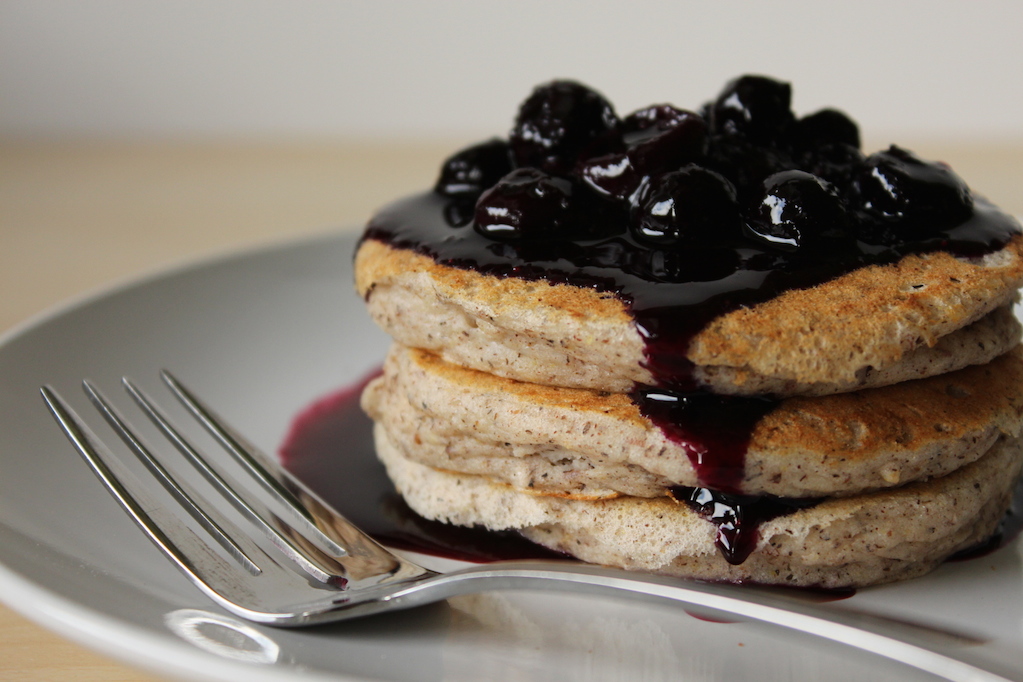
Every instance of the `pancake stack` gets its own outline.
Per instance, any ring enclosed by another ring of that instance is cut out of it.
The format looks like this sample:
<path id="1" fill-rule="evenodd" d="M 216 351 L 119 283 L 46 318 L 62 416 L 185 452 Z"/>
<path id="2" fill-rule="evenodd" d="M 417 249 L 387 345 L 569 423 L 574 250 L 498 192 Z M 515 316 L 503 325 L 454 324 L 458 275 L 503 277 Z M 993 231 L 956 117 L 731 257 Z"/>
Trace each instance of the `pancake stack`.
<path id="1" fill-rule="evenodd" d="M 355 254 L 356 285 L 375 321 L 395 339 L 380 376 L 364 391 L 363 407 L 374 420 L 378 455 L 399 492 L 414 511 L 428 519 L 508 531 L 589 562 L 708 580 L 838 588 L 863 586 L 923 575 L 951 555 L 991 538 L 1006 512 L 1023 463 L 1023 355 L 1020 326 L 1011 309 L 1023 280 L 1023 238 L 1016 223 L 971 193 L 947 167 L 925 162 L 898 148 L 864 157 L 854 123 L 833 109 L 796 119 L 789 109 L 789 86 L 763 77 L 741 77 L 697 114 L 658 104 L 620 119 L 600 95 L 576 83 L 558 81 L 540 87 L 523 104 L 509 139 L 486 142 L 449 158 L 434 191 L 396 203 L 374 217 Z"/>

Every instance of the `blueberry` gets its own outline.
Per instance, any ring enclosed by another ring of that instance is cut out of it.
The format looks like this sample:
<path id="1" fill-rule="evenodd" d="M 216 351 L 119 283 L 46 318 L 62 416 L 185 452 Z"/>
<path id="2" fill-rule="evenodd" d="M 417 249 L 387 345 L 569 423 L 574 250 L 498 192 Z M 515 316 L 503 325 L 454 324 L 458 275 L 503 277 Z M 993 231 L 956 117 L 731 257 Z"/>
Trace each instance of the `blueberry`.
<path id="1" fill-rule="evenodd" d="M 847 211 L 835 188 L 829 183 L 807 172 L 790 169 L 768 177 L 764 182 L 762 200 L 748 212 L 745 228 L 747 236 L 764 246 L 789 252 L 835 248 L 851 240 L 853 227 Z"/>
<path id="2" fill-rule="evenodd" d="M 510 141 L 514 162 L 519 167 L 535 167 L 549 173 L 562 174 L 571 170 L 581 156 L 594 156 L 610 150 L 600 148 L 607 139 L 614 139 L 619 121 L 610 103 L 601 95 L 588 87 L 572 81 L 555 81 L 539 87 L 523 102 L 510 135 Z"/>
<path id="3" fill-rule="evenodd" d="M 566 180 L 553 177 L 533 168 L 525 168 L 512 171 L 483 193 L 476 204 L 474 230 L 489 238 L 499 240 L 543 239 L 563 236 L 569 231 L 572 203 L 572 185 Z"/>
<path id="4" fill-rule="evenodd" d="M 835 185 L 841 195 L 847 196 L 851 191 L 855 177 L 864 164 L 865 158 L 858 148 L 844 143 L 825 143 L 803 153 L 800 157 L 801 164 L 800 169 L 805 170 Z"/>
<path id="5" fill-rule="evenodd" d="M 575 173 L 584 183 L 601 195 L 621 201 L 627 201 L 639 186 L 642 179 L 630 162 L 629 156 L 624 153 L 614 153 L 585 160 L 577 167 Z"/>
<path id="6" fill-rule="evenodd" d="M 898 222 L 897 229 L 908 239 L 923 238 L 962 222 L 972 214 L 973 201 L 969 189 L 963 180 L 945 165 L 923 161 L 907 150 L 892 145 L 888 150 L 870 155 L 855 180 L 856 189 L 863 208 L 869 215 L 884 222 Z"/>
<path id="7" fill-rule="evenodd" d="M 708 143 L 707 126 L 703 118 L 694 113 L 678 109 L 670 105 L 655 105 L 630 114 L 622 122 L 623 139 L 631 165 L 643 176 L 676 169 L 685 164 L 696 161 L 705 155 Z"/>
<path id="8" fill-rule="evenodd" d="M 645 177 L 674 170 L 703 157 L 706 152 L 708 142 L 706 124 L 698 115 L 667 105 L 654 105 L 633 113 L 623 119 L 621 125 L 622 141 L 625 151 L 617 151 L 580 162 L 575 171 L 576 175 L 601 195 L 626 202 L 636 191 Z"/>
<path id="9" fill-rule="evenodd" d="M 632 231 L 638 240 L 657 246 L 709 246 L 726 242 L 738 234 L 741 226 L 739 209 L 735 189 L 729 181 L 717 173 L 691 163 L 679 170 L 650 178 L 638 192 L 633 210 Z"/>
<path id="10" fill-rule="evenodd" d="M 799 119 L 795 126 L 796 145 L 803 150 L 812 150 L 825 145 L 843 144 L 857 149 L 861 146 L 858 125 L 844 113 L 834 109 L 824 109 L 815 113 Z"/>
<path id="11" fill-rule="evenodd" d="M 795 119 L 791 111 L 791 85 L 762 76 L 746 75 L 729 82 L 710 108 L 711 127 L 714 132 L 725 135 L 743 137 L 756 144 L 780 144 L 787 139 Z"/>
<path id="12" fill-rule="evenodd" d="M 641 141 L 645 137 L 656 135 L 660 132 L 676 125 L 688 118 L 697 115 L 667 104 L 658 104 L 642 108 L 624 117 L 621 122 L 623 136 L 630 139 L 633 143 Z"/>
<path id="13" fill-rule="evenodd" d="M 477 195 L 512 170 L 508 143 L 497 138 L 463 149 L 445 161 L 435 187 L 435 191 L 446 196 L 454 196 Z"/>
<path id="14" fill-rule="evenodd" d="M 756 145 L 740 138 L 720 135 L 711 137 L 709 149 L 703 165 L 718 172 L 727 178 L 735 185 L 741 203 L 745 204 L 760 199 L 764 179 L 775 173 L 796 168 L 797 164 L 787 152 L 771 147 Z"/>

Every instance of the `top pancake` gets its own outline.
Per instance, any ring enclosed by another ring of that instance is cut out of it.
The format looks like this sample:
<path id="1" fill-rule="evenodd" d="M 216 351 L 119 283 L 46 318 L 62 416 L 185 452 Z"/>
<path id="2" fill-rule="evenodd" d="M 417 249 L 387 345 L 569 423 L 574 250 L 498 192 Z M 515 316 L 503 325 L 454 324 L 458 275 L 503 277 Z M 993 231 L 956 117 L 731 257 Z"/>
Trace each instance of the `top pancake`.
<path id="1" fill-rule="evenodd" d="M 825 395 L 945 373 L 968 365 L 987 363 L 1019 342 L 1020 328 L 1008 309 L 1023 281 L 1023 235 L 1015 235 L 1003 249 L 972 260 L 942 252 L 906 256 L 894 264 L 865 266 L 812 288 L 788 291 L 769 301 L 729 312 L 712 320 L 680 354 L 695 365 L 695 379 L 711 391 L 726 394 Z M 376 323 L 404 345 L 434 351 L 449 362 L 510 378 L 541 384 L 619 392 L 656 381 L 645 365 L 644 342 L 625 302 L 613 293 L 546 281 L 494 276 L 438 264 L 428 256 L 366 238 L 355 254 L 356 285 Z"/>

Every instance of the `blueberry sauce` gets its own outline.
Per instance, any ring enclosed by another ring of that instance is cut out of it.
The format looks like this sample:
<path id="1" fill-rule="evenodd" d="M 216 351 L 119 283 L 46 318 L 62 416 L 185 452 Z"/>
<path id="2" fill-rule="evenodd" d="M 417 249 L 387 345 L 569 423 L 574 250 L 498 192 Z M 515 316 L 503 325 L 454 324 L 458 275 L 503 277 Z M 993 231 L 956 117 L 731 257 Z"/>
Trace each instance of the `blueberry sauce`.
<path id="1" fill-rule="evenodd" d="M 686 504 L 717 527 L 715 545 L 729 564 L 741 565 L 755 549 L 760 537 L 759 528 L 765 522 L 817 504 L 821 500 L 813 498 L 802 499 L 736 495 L 700 487 L 672 486 L 668 491 L 673 499 Z"/>
<path id="2" fill-rule="evenodd" d="M 944 164 L 926 161 L 897 146 L 866 156 L 860 151 L 858 126 L 846 115 L 830 108 L 799 118 L 790 110 L 791 86 L 762 76 L 743 76 L 727 84 L 715 100 L 695 113 L 664 104 L 647 107 L 620 118 L 602 95 L 576 82 L 556 81 L 538 87 L 522 105 L 507 141 L 495 138 L 456 153 L 444 163 L 434 191 L 394 203 L 372 218 L 364 237 L 420 252 L 442 264 L 492 275 L 570 284 L 613 293 L 627 305 L 646 344 L 645 363 L 658 387 L 689 391 L 695 388 L 686 352 L 689 340 L 717 315 L 773 298 L 789 289 L 810 287 L 870 263 L 892 263 L 907 254 L 942 250 L 973 257 L 999 249 L 1020 229 L 1015 221 L 984 200 L 974 197 L 964 182 Z"/>
<path id="3" fill-rule="evenodd" d="M 758 512 L 739 494 L 747 445 L 755 423 L 777 403 L 769 399 L 714 396 L 701 392 L 686 354 L 691 339 L 717 316 L 771 299 L 786 291 L 814 286 L 866 265 L 894 263 L 907 254 L 945 251 L 961 257 L 978 257 L 1003 247 L 1020 230 L 1016 221 L 973 193 L 945 164 L 925 161 L 899 146 L 864 156 L 856 122 L 838 110 L 827 109 L 799 118 L 791 111 L 791 86 L 763 76 L 743 76 L 728 83 L 715 99 L 694 112 L 659 103 L 619 118 L 605 97 L 578 82 L 558 81 L 539 86 L 521 105 L 507 140 L 492 139 L 459 152 L 445 162 L 434 190 L 393 203 L 374 216 L 362 238 L 421 253 L 444 265 L 489 275 L 567 284 L 613 294 L 626 305 L 644 342 L 644 365 L 653 377 L 653 386 L 637 386 L 632 397 L 644 415 L 690 455 L 701 486 L 732 496 L 729 506 L 742 528 L 725 519 L 719 525 L 719 545 L 726 556 L 741 561 L 758 518 L 785 513 L 788 507 Z"/>
<path id="4" fill-rule="evenodd" d="M 568 284 L 616 294 L 627 305 L 645 342 L 645 363 L 660 387 L 690 392 L 697 388 L 692 377 L 692 363 L 684 356 L 690 339 L 717 315 L 776 297 L 787 290 L 816 285 L 866 264 L 895 262 L 905 253 L 944 250 L 967 256 L 989 253 L 1003 246 L 1017 230 L 1015 220 L 979 200 L 970 218 L 932 238 L 914 243 L 879 248 L 858 241 L 839 257 L 805 260 L 800 254 L 772 253 L 737 240 L 731 248 L 667 249 L 648 247 L 625 231 L 598 238 L 504 241 L 488 238 L 468 224 L 453 227 L 448 218 L 460 201 L 431 192 L 404 199 L 383 209 L 372 220 L 363 237 L 419 252 L 445 265 L 496 276 L 548 281 L 552 284 Z"/>
<path id="5" fill-rule="evenodd" d="M 668 438 L 679 445 L 686 453 L 702 486 L 726 493 L 739 494 L 744 475 L 745 455 L 753 428 L 757 422 L 777 405 L 778 401 L 766 398 L 737 399 L 732 397 L 704 394 L 681 394 L 654 389 L 637 389 L 631 396 L 643 415 L 659 426 Z"/>

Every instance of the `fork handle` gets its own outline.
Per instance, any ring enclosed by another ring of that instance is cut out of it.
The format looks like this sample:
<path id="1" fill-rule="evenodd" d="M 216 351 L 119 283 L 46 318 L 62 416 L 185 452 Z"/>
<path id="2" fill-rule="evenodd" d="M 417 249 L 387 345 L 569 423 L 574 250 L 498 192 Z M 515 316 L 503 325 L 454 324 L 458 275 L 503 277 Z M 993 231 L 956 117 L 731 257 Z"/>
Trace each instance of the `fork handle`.
<path id="1" fill-rule="evenodd" d="M 968 654 L 966 646 L 977 643 L 977 638 L 926 625 L 919 625 L 850 610 L 846 608 L 797 601 L 793 598 L 735 586 L 695 582 L 567 562 L 500 562 L 438 575 L 393 593 L 391 606 L 416 606 L 459 595 L 490 590 L 521 589 L 568 591 L 609 595 L 631 594 L 661 601 L 665 600 L 708 609 L 715 612 L 780 626 L 844 644 L 890 659 L 955 682 L 1011 682 L 1008 678 L 941 652 L 956 649 L 956 655 Z"/>

